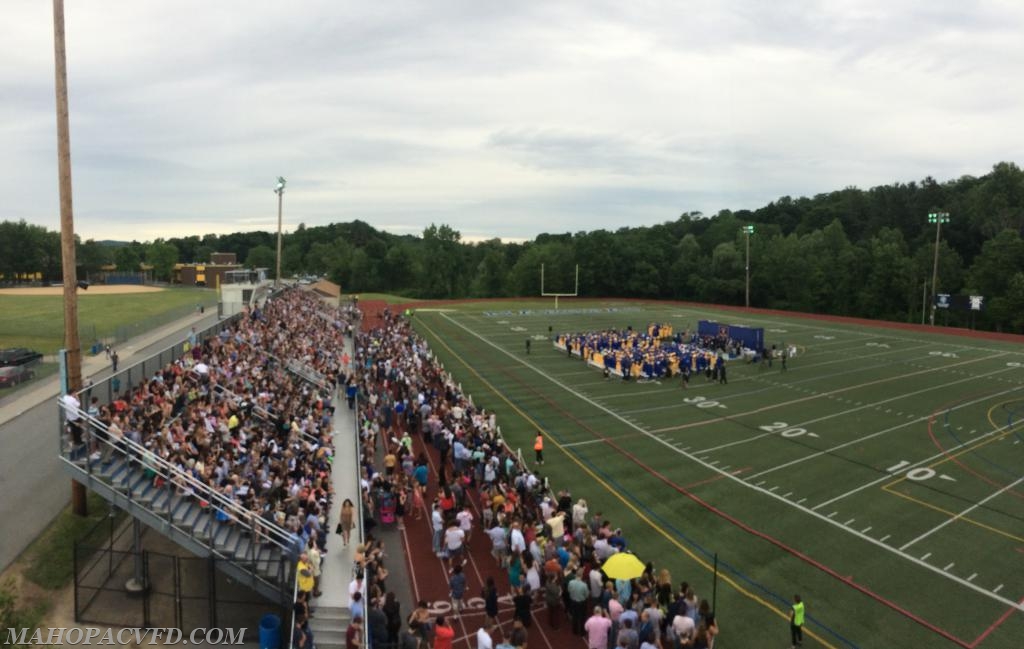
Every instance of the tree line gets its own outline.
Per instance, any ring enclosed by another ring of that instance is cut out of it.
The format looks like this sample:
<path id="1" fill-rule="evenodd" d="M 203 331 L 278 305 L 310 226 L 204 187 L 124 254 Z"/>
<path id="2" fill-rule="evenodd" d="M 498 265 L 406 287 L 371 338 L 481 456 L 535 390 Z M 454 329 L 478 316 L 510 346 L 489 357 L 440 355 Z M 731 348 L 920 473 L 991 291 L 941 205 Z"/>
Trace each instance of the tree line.
<path id="1" fill-rule="evenodd" d="M 912 322 L 919 322 L 930 309 L 935 230 L 926 217 L 930 212 L 948 212 L 951 221 L 943 225 L 939 251 L 937 293 L 985 295 L 986 310 L 980 313 L 940 312 L 937 323 L 1024 332 L 1024 173 L 1015 163 L 1001 162 L 982 177 L 967 176 L 941 183 L 932 178 L 862 190 L 852 187 L 811 197 L 782 197 L 756 210 L 724 210 L 710 216 L 691 211 L 660 225 L 539 235 L 529 242 L 503 242 L 499 239 L 470 243 L 448 225 L 430 224 L 420 236 L 389 234 L 358 220 L 308 228 L 303 225 L 283 237 L 282 273 L 325 275 L 350 292 L 382 291 L 422 298 L 537 296 L 541 290 L 540 266 L 545 266 L 546 291 L 573 291 L 575 265 L 579 266 L 580 296 L 691 300 L 723 304 L 742 304 L 745 296 L 747 225 L 755 226 L 749 238 L 751 306 Z M 193 236 L 119 245 L 89 240 L 78 244 L 80 277 L 113 262 L 119 270 L 138 269 L 139 262 L 151 265 L 157 278 L 168 280 L 175 262 L 208 262 L 211 252 L 234 252 L 247 267 L 275 268 L 276 233 L 243 232 L 224 235 Z M 0 222 L 0 275 L 11 277 L 20 272 L 40 271 L 48 278 L 60 277 L 59 235 L 34 225 Z"/>

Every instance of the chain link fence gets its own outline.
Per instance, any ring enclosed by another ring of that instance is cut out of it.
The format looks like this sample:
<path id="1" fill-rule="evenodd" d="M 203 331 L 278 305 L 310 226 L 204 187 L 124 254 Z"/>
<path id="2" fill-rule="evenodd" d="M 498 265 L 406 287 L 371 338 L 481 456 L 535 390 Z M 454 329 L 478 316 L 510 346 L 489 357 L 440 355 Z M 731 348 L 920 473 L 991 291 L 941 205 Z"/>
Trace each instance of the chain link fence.
<path id="1" fill-rule="evenodd" d="M 287 621 L 290 612 L 231 579 L 218 566 L 222 558 L 192 556 L 166 538 L 143 527 L 138 548 L 134 545 L 133 521 L 122 516 L 110 516 L 74 543 L 74 609 L 76 622 L 146 628 L 159 627 L 179 628 L 185 635 L 196 629 L 215 628 L 245 629 L 244 641 L 258 640 L 258 623 L 263 614 L 272 613 Z"/>

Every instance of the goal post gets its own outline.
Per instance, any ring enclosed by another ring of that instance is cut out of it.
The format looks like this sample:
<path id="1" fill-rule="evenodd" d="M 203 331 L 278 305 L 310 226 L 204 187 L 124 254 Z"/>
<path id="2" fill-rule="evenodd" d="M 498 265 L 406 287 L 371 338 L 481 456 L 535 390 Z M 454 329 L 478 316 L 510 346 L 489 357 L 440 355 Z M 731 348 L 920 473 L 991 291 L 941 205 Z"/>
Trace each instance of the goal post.
<path id="1" fill-rule="evenodd" d="M 579 265 L 575 264 L 575 273 L 574 288 L 573 292 L 550 292 L 546 291 L 545 280 L 545 266 L 542 262 L 541 267 L 541 289 L 540 293 L 541 297 L 555 297 L 555 309 L 558 310 L 558 297 L 578 297 L 579 275 Z"/>

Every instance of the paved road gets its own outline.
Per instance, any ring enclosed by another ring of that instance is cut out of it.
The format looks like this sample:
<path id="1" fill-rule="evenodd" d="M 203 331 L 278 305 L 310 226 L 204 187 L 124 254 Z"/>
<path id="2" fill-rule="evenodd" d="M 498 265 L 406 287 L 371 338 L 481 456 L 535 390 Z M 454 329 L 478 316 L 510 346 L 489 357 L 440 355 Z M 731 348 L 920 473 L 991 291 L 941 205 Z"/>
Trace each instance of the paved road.
<path id="1" fill-rule="evenodd" d="M 56 400 L 59 377 L 53 376 L 41 381 L 39 385 L 22 389 L 0 401 L 0 488 L 0 569 L 5 569 L 70 501 L 71 479 L 64 471 L 58 458 L 58 416 Z M 201 329 L 216 322 L 216 316 L 196 314 L 119 345 L 118 350 L 123 368 L 142 360 L 184 339 L 192 325 Z M 102 356 L 83 359 L 83 376 L 98 381 L 110 374 L 109 365 Z"/>

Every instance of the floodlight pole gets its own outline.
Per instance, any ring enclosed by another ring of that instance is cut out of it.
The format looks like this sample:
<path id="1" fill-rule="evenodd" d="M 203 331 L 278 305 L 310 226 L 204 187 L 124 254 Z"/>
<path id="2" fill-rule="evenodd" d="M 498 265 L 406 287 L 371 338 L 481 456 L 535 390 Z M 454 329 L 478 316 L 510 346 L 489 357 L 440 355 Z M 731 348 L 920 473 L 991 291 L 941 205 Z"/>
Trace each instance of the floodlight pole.
<path id="1" fill-rule="evenodd" d="M 745 234 L 746 244 L 746 257 L 745 270 L 746 274 L 745 283 L 745 305 L 748 309 L 750 305 L 750 236 L 754 231 L 754 225 L 747 225 L 742 228 Z"/>
<path id="2" fill-rule="evenodd" d="M 922 305 L 921 324 L 924 325 L 926 320 L 927 306 L 927 292 L 928 284 L 927 280 L 923 283 L 922 294 Z"/>
<path id="3" fill-rule="evenodd" d="M 286 181 L 283 177 L 279 177 L 277 186 L 274 191 L 278 196 L 278 217 L 277 240 L 276 263 L 275 288 L 279 287 L 281 275 L 282 235 L 282 217 L 283 197 Z"/>
<path id="4" fill-rule="evenodd" d="M 64 347 L 66 351 L 67 393 L 75 393 L 82 387 L 81 366 L 81 352 L 78 328 L 77 305 L 77 273 L 75 249 L 70 152 L 69 116 L 66 59 L 64 10 L 63 0 L 53 0 L 53 17 L 55 56 L 55 80 L 58 162 L 58 172 L 61 236 L 64 315 Z M 72 511 L 81 517 L 87 515 L 87 500 L 85 486 L 72 479 Z"/>
<path id="5" fill-rule="evenodd" d="M 937 276 L 939 253 L 939 244 L 940 240 L 941 224 L 949 222 L 949 214 L 946 212 L 933 212 L 928 215 L 929 223 L 934 223 L 936 226 L 936 234 L 933 266 L 932 289 L 932 300 L 930 320 L 931 327 L 935 325 L 935 321 L 936 307 L 935 302 L 937 290 Z"/>

